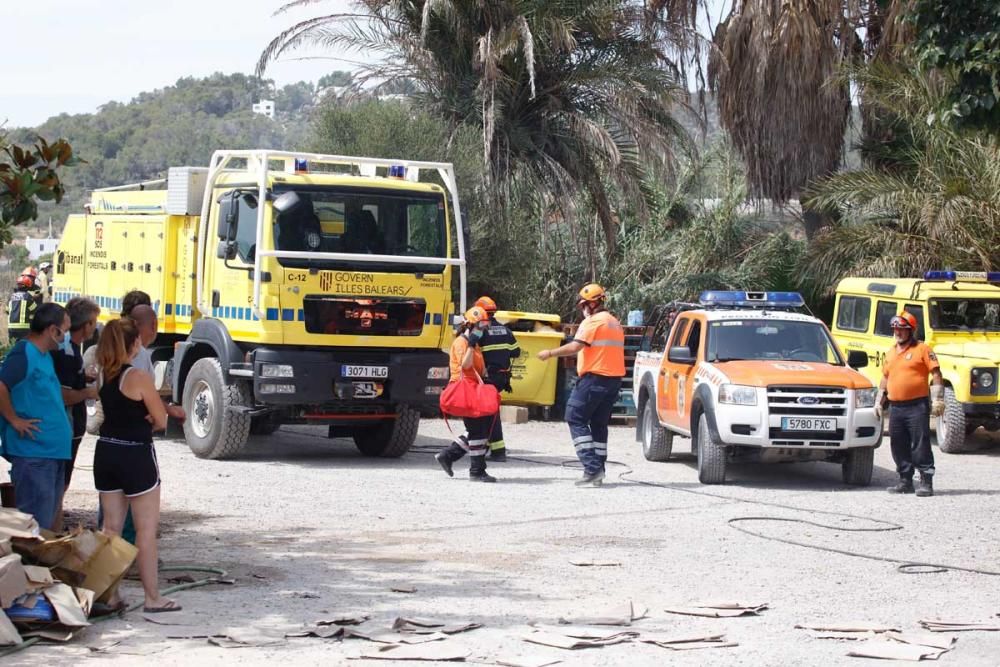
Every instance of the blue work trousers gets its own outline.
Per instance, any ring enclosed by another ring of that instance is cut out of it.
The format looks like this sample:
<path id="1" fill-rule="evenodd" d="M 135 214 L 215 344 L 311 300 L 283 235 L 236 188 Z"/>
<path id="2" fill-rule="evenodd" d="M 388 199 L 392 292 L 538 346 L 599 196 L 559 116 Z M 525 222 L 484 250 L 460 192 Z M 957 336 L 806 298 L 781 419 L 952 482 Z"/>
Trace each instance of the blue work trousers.
<path id="1" fill-rule="evenodd" d="M 10 475 L 14 484 L 17 509 L 34 517 L 41 528 L 51 530 L 58 511 L 65 487 L 65 468 L 68 462 L 64 460 L 38 457 L 26 457 L 7 455 L 12 465 Z"/>
<path id="2" fill-rule="evenodd" d="M 930 422 L 929 403 L 927 399 L 891 403 L 889 422 L 891 452 L 900 478 L 913 479 L 915 469 L 924 477 L 934 476 L 935 471 L 933 454 L 930 441 Z"/>
<path id="3" fill-rule="evenodd" d="M 585 474 L 591 475 L 603 470 L 607 459 L 608 427 L 612 413 L 612 409 L 618 398 L 621 384 L 621 378 L 604 376 L 593 374 L 586 374 L 578 380 L 567 403 L 566 418 L 576 453 L 583 466 Z"/>

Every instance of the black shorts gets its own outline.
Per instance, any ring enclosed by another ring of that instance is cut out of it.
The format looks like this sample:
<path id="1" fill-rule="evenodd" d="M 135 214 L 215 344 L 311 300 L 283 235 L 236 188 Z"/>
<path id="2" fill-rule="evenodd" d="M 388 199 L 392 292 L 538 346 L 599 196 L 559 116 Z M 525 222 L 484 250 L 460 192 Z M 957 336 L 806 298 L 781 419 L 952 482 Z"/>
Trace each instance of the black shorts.
<path id="1" fill-rule="evenodd" d="M 156 489 L 160 483 L 158 465 L 155 450 L 151 443 L 122 443 L 101 438 L 97 441 L 93 468 L 95 487 L 100 493 L 122 492 L 127 497 L 136 497 Z"/>

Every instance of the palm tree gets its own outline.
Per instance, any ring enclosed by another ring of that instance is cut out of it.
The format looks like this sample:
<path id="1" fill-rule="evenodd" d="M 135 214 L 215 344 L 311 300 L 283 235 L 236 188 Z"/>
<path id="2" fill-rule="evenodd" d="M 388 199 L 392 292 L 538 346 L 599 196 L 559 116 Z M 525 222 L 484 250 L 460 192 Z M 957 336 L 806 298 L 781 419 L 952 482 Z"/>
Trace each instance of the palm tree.
<path id="1" fill-rule="evenodd" d="M 275 38 L 260 57 L 258 73 L 281 54 L 302 46 L 344 47 L 379 55 L 382 61 L 365 69 L 359 82 L 389 82 L 408 78 L 419 86 L 414 103 L 446 120 L 453 128 L 471 124 L 482 132 L 485 178 L 499 210 L 516 183 L 519 192 L 532 191 L 569 214 L 571 201 L 584 194 L 599 218 L 606 252 L 616 252 L 619 223 L 614 213 L 616 195 L 639 202 L 645 193 L 641 186 L 648 165 L 669 165 L 685 133 L 672 114 L 686 99 L 678 68 L 668 55 L 678 27 L 645 8 L 643 3 L 627 0 L 500 0 L 485 2 L 466 0 L 356 0 L 356 12 L 322 16 L 296 24 Z M 296 0 L 282 9 L 311 4 L 317 0 Z"/>
<path id="2" fill-rule="evenodd" d="M 853 73 L 876 120 L 884 130 L 881 141 L 871 140 L 864 146 L 867 168 L 840 173 L 819 181 L 806 192 L 811 206 L 836 211 L 841 219 L 817 237 L 810 245 L 803 264 L 803 276 L 822 292 L 829 293 L 841 277 L 848 275 L 875 276 L 914 276 L 933 268 L 982 271 L 1000 269 L 1000 139 L 989 133 L 956 129 L 948 118 L 949 94 L 958 79 L 954 71 L 921 72 L 905 63 L 895 65 L 874 63 Z"/>

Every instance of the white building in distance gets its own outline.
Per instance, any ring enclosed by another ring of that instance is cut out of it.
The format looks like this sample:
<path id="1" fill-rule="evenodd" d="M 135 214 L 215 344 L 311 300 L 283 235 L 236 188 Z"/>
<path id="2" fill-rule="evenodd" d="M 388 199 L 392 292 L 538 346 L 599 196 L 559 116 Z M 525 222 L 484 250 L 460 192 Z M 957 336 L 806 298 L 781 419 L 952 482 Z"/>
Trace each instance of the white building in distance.
<path id="1" fill-rule="evenodd" d="M 273 120 L 275 116 L 275 104 L 274 100 L 262 100 L 259 102 L 253 104 L 252 109 L 253 112 L 259 114 L 264 115 Z"/>

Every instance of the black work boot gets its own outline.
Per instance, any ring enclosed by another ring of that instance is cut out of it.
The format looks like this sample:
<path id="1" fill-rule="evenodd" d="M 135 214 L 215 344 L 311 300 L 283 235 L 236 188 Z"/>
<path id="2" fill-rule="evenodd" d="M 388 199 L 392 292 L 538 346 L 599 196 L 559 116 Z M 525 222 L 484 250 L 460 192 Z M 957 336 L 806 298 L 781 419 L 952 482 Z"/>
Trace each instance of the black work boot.
<path id="1" fill-rule="evenodd" d="M 887 489 L 889 493 L 898 494 L 905 494 L 914 493 L 914 487 L 912 478 L 900 478 L 899 482 L 895 485 Z"/>
<path id="2" fill-rule="evenodd" d="M 470 462 L 470 481 L 495 483 L 497 480 L 486 472 L 486 466 L 485 455 L 480 456 L 472 456 Z"/>
<path id="3" fill-rule="evenodd" d="M 449 477 L 453 477 L 454 475 L 452 464 L 464 456 L 465 452 L 461 446 L 454 442 L 434 456 L 436 460 Z"/>
<path id="4" fill-rule="evenodd" d="M 928 475 L 922 475 L 916 486 L 915 495 L 919 497 L 928 497 L 934 495 L 932 483 L 932 476 Z"/>
<path id="5" fill-rule="evenodd" d="M 506 462 L 507 460 L 506 447 L 502 448 L 491 450 L 489 457 L 490 461 L 495 462 Z"/>
<path id="6" fill-rule="evenodd" d="M 599 470 L 593 473 L 585 473 L 580 479 L 575 482 L 575 485 L 581 487 L 591 485 L 597 487 L 601 486 L 605 475 L 604 470 Z"/>

